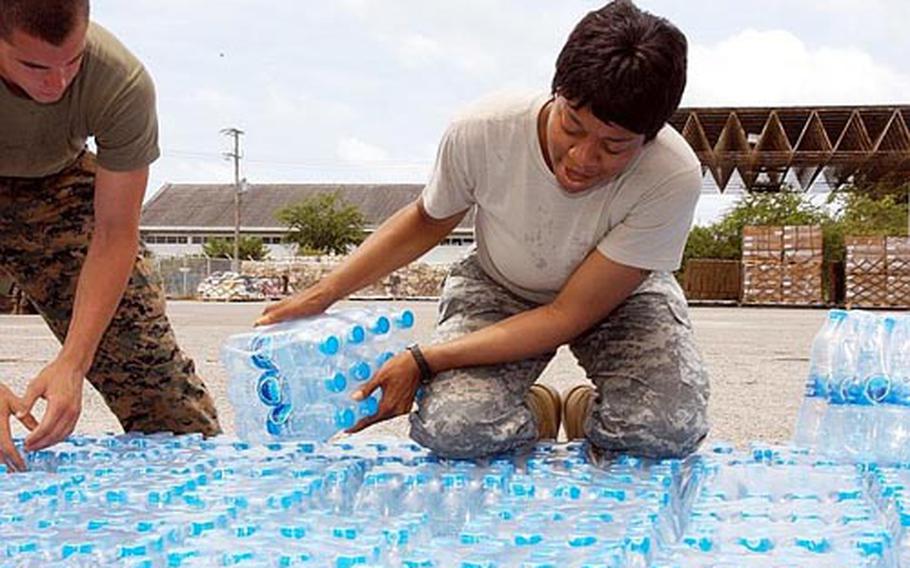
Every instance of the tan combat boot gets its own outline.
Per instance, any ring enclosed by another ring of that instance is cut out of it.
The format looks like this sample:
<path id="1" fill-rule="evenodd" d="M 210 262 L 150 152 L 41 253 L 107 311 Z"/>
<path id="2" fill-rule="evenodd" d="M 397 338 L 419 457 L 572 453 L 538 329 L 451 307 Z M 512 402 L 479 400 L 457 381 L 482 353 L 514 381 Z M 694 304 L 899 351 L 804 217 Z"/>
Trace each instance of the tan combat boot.
<path id="1" fill-rule="evenodd" d="M 536 420 L 538 427 L 538 440 L 556 440 L 559 432 L 561 417 L 561 400 L 558 391 L 550 385 L 535 383 L 531 387 L 526 397 L 527 403 Z"/>
<path id="2" fill-rule="evenodd" d="M 592 386 L 586 384 L 582 385 L 577 385 L 569 390 L 562 399 L 563 403 L 562 413 L 567 437 L 569 441 L 585 438 L 584 427 L 584 423 L 589 411 L 589 409 L 594 399 L 595 391 Z"/>

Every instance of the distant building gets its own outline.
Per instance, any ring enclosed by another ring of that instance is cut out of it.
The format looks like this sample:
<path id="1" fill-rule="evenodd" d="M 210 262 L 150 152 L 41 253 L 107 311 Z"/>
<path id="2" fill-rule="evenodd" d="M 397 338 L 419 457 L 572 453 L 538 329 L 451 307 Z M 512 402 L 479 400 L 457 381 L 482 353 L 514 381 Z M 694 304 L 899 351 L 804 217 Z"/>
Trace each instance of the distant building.
<path id="1" fill-rule="evenodd" d="M 233 238 L 235 222 L 234 213 L 234 186 L 230 184 L 165 184 L 143 207 L 140 223 L 141 238 L 150 250 L 160 256 L 202 255 L 205 241 L 216 238 Z M 287 228 L 276 219 L 278 211 L 318 194 L 337 192 L 344 201 L 357 207 L 365 217 L 365 230 L 368 235 L 398 210 L 418 197 L 424 186 L 415 184 L 250 184 L 242 195 L 241 218 L 241 235 L 262 238 L 269 249 L 271 259 L 293 256 L 293 247 L 282 243 Z M 462 222 L 443 243 L 424 257 L 426 262 L 450 262 L 474 242 L 473 213 L 469 213 Z"/>

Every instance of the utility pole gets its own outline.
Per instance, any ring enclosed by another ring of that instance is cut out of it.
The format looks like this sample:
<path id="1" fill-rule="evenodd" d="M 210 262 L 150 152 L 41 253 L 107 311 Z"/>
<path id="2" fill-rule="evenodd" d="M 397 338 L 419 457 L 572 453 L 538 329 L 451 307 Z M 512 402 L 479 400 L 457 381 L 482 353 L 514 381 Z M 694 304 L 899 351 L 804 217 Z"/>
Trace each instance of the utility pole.
<path id="1" fill-rule="evenodd" d="M 241 191 L 240 168 L 240 161 L 242 157 L 240 150 L 240 137 L 246 133 L 236 128 L 231 127 L 222 130 L 221 134 L 233 137 L 233 152 L 228 152 L 224 154 L 226 159 L 233 159 L 234 165 L 234 212 L 235 216 L 234 239 L 234 247 L 232 265 L 232 271 L 236 273 L 240 273 L 240 235 L 241 213 Z"/>

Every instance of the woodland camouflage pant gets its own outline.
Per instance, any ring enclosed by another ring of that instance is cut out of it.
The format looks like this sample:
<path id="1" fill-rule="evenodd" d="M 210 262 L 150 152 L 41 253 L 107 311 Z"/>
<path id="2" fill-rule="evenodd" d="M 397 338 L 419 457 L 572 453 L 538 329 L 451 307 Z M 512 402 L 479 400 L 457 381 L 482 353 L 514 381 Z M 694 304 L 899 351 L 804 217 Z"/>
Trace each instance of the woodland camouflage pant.
<path id="1" fill-rule="evenodd" d="M 670 273 L 652 273 L 642 285 L 604 320 L 569 344 L 572 352 L 598 391 L 583 428 L 595 454 L 629 453 L 647 457 L 679 457 L 694 451 L 707 433 L 708 377 L 695 343 L 683 293 Z M 507 364 L 458 369 L 436 375 L 410 418 L 411 438 L 442 455 L 459 458 L 474 458 L 527 447 L 537 440 L 537 424 L 524 399 L 531 385 L 535 382 L 555 353 Z M 444 284 L 434 342 L 450 340 L 537 306 L 490 280 L 472 255 L 453 265 Z"/>
<path id="2" fill-rule="evenodd" d="M 219 434 L 220 428 L 213 401 L 204 383 L 195 373 L 195 364 L 179 348 L 167 317 L 163 292 L 154 282 L 149 264 L 140 254 L 137 258 L 127 289 L 109 327 L 105 333 L 87 378 L 101 394 L 126 431 Z M 0 271 L 5 271 L 28 296 L 61 343 L 65 338 L 72 313 L 77 282 L 93 230 L 93 204 L 95 169 L 95 157 L 87 153 L 60 174 L 35 179 L 0 178 Z"/>

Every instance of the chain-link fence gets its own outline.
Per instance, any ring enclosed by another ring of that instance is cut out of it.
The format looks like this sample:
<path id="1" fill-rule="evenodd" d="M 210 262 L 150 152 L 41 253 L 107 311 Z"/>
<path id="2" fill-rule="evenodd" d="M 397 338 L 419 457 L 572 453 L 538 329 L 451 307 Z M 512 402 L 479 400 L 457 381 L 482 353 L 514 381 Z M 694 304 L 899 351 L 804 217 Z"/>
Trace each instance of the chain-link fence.
<path id="1" fill-rule="evenodd" d="M 189 256 L 183 257 L 152 257 L 150 261 L 157 276 L 168 298 L 193 298 L 200 283 L 213 273 L 230 271 L 233 262 L 229 259 Z"/>

